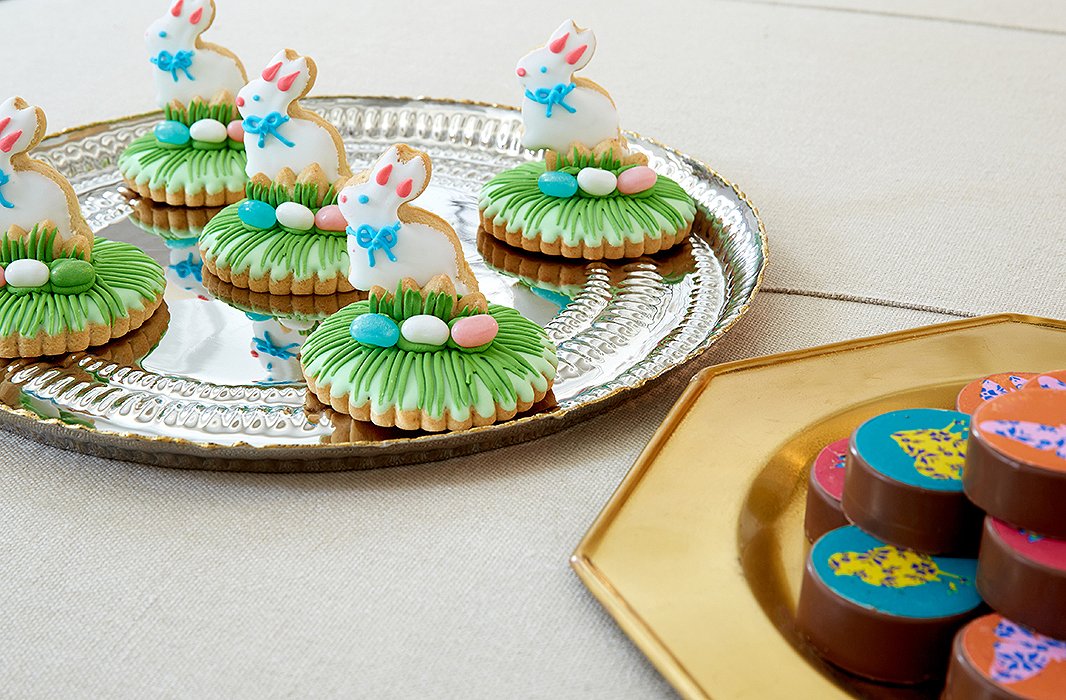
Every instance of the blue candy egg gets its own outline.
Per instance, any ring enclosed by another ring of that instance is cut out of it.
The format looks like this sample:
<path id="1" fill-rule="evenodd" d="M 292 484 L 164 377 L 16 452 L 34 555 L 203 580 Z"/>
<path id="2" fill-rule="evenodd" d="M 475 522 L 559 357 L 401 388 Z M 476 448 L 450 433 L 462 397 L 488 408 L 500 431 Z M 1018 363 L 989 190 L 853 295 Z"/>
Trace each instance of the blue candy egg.
<path id="1" fill-rule="evenodd" d="M 576 177 L 569 173 L 561 171 L 547 171 L 539 176 L 538 181 L 538 186 L 541 192 L 548 196 L 559 198 L 569 198 L 574 196 L 578 190 L 578 182 Z"/>
<path id="2" fill-rule="evenodd" d="M 154 135 L 159 142 L 171 145 L 184 145 L 190 141 L 190 132 L 189 127 L 182 123 L 177 121 L 162 121 L 154 127 Z"/>
<path id="3" fill-rule="evenodd" d="M 238 215 L 241 221 L 248 226 L 259 229 L 268 229 L 274 226 L 277 220 L 275 209 L 267 203 L 256 200 L 246 200 L 239 205 L 238 211 Z"/>
<path id="4" fill-rule="evenodd" d="M 369 313 L 357 317 L 351 322 L 350 333 L 353 339 L 362 344 L 386 348 L 393 346 L 399 341 L 400 331 L 398 324 L 391 318 L 383 314 Z"/>

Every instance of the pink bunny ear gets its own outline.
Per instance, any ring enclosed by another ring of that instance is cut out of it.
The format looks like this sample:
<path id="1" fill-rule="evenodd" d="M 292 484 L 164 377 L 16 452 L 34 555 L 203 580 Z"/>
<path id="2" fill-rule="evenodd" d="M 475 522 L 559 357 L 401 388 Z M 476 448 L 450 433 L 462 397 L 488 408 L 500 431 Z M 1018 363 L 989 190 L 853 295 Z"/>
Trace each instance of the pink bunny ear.
<path id="1" fill-rule="evenodd" d="M 280 78 L 277 84 L 279 91 L 286 92 L 291 88 L 297 78 L 300 74 L 299 70 L 294 72 Z"/>
<path id="2" fill-rule="evenodd" d="M 401 198 L 407 198 L 411 194 L 413 187 L 413 179 L 407 178 L 396 187 L 396 194 Z"/>
<path id="3" fill-rule="evenodd" d="M 583 44 L 569 53 L 568 53 L 565 59 L 568 64 L 573 65 L 579 60 L 588 48 L 588 44 Z"/>
<path id="4" fill-rule="evenodd" d="M 569 37 L 569 32 L 568 32 L 549 43 L 548 47 L 551 52 L 557 54 L 562 52 Z"/>
<path id="5" fill-rule="evenodd" d="M 387 184 L 391 176 L 393 167 L 391 163 L 384 166 L 376 175 L 376 181 L 379 185 L 383 186 Z"/>
<path id="6" fill-rule="evenodd" d="M 3 118 L 0 122 L 0 134 L 2 134 L 9 124 L 11 120 L 10 116 Z"/>
<path id="7" fill-rule="evenodd" d="M 277 75 L 282 65 L 280 61 L 269 66 L 263 70 L 261 75 L 264 80 L 271 83 Z"/>
<path id="8" fill-rule="evenodd" d="M 183 9 L 184 0 L 178 0 L 172 7 L 170 11 L 171 15 L 178 18 L 181 14 Z"/>
<path id="9" fill-rule="evenodd" d="M 190 16 L 189 19 L 190 24 L 197 25 L 201 20 L 203 16 L 203 8 L 201 7 L 193 12 Z"/>
<path id="10" fill-rule="evenodd" d="M 7 135 L 0 139 L 0 151 L 7 153 L 11 151 L 15 143 L 20 139 L 24 132 L 20 129 Z"/>

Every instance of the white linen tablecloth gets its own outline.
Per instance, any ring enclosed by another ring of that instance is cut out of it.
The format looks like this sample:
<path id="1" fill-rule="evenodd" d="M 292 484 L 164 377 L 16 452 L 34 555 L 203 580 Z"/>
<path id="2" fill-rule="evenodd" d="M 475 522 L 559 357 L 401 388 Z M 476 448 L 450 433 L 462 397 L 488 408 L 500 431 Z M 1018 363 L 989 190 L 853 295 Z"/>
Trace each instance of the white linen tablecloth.
<path id="1" fill-rule="evenodd" d="M 646 698 L 673 692 L 570 573 L 566 559 L 694 371 L 704 365 L 1006 309 L 1066 318 L 1066 3 L 1031 0 L 868 0 L 624 2 L 282 2 L 278 0 L 219 0 L 219 17 L 208 38 L 236 50 L 253 73 L 281 46 L 312 54 L 320 65 L 317 93 L 427 95 L 516 103 L 513 63 L 569 15 L 598 32 L 599 50 L 586 74 L 612 90 L 626 126 L 705 160 L 748 193 L 764 216 L 772 248 L 765 286 L 748 316 L 702 360 L 606 415 L 543 441 L 446 462 L 376 471 L 317 475 L 252 475 L 171 471 L 73 455 L 0 433 L 0 695 L 15 697 L 239 697 Z M 155 108 L 141 33 L 165 4 L 155 0 L 3 0 L 0 17 L 6 36 L 0 96 L 18 93 L 49 111 L 51 131 Z"/>

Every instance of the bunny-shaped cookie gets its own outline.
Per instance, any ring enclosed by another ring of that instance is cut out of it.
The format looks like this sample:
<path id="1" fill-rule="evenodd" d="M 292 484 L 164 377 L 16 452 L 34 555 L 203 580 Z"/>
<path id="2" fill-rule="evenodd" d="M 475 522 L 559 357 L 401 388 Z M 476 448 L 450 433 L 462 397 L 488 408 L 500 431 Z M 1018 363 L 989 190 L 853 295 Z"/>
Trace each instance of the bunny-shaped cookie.
<path id="1" fill-rule="evenodd" d="M 56 251 L 75 249 L 87 254 L 92 246 L 92 233 L 81 212 L 77 198 L 69 182 L 51 166 L 41 161 L 31 159 L 27 152 L 40 142 L 46 132 L 46 117 L 41 107 L 32 107 L 19 97 L 11 97 L 0 105 L 0 236 L 16 237 L 32 230 L 34 226 L 57 229 L 55 243 Z"/>
<path id="2" fill-rule="evenodd" d="M 215 16 L 215 0 L 175 0 L 165 14 L 150 25 L 145 35 L 157 89 L 157 98 L 160 108 L 176 102 L 187 107 L 195 98 L 207 103 L 222 101 L 231 102 L 234 96 L 247 81 L 245 69 L 235 54 L 220 46 L 204 42 L 199 38 L 211 25 Z"/>
<path id="3" fill-rule="evenodd" d="M 348 223 L 349 280 L 356 289 L 367 291 L 376 286 L 394 290 L 402 279 L 412 279 L 421 287 L 436 275 L 446 274 L 468 293 L 478 292 L 478 285 L 464 257 L 458 237 L 448 223 L 428 211 L 406 204 L 424 191 L 430 179 L 432 168 L 428 155 L 404 144 L 397 144 L 386 150 L 373 167 L 350 180 L 338 195 L 339 209 Z"/>
<path id="4" fill-rule="evenodd" d="M 340 135 L 335 128 L 318 115 L 301 107 L 298 101 L 310 91 L 316 79 L 317 69 L 313 60 L 287 48 L 277 53 L 260 75 L 239 91 L 237 105 L 244 122 L 244 140 L 248 157 L 247 172 L 250 178 L 262 173 L 274 181 L 285 168 L 297 176 L 310 166 L 319 165 L 329 183 L 351 175 Z"/>
<path id="5" fill-rule="evenodd" d="M 604 88 L 589 80 L 573 77 L 573 73 L 586 66 L 595 51 L 596 41 L 592 31 L 579 28 L 572 20 L 567 20 L 554 32 L 546 45 L 531 52 L 519 61 L 516 72 L 525 91 L 522 103 L 522 116 L 525 130 L 522 143 L 529 149 L 550 149 L 560 153 L 567 153 L 571 145 L 577 143 L 591 149 L 605 141 L 621 139 L 616 105 Z"/>

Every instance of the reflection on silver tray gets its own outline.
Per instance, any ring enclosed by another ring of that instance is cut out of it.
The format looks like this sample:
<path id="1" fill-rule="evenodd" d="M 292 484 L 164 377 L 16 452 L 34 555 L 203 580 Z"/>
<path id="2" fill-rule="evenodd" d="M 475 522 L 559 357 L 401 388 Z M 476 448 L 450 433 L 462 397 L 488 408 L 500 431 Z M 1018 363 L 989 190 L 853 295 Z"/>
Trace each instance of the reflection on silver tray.
<path id="1" fill-rule="evenodd" d="M 696 199 L 700 209 L 693 235 L 681 249 L 627 263 L 586 263 L 537 257 L 478 236 L 477 191 L 491 175 L 535 157 L 519 148 L 520 118 L 509 108 L 449 101 L 343 97 L 307 101 L 342 131 L 353 170 L 367 166 L 390 142 L 405 141 L 428 152 L 434 160 L 434 182 L 418 202 L 454 225 L 483 291 L 494 302 L 514 306 L 546 328 L 559 347 L 560 365 L 553 401 L 512 422 L 458 433 L 430 435 L 360 428 L 306 403 L 297 359 L 292 350 L 318 321 L 358 296 L 281 298 L 249 293 L 203 277 L 195 239 L 207 216 L 138 208 L 124 196 L 113 164 L 121 150 L 157 120 L 155 115 L 81 128 L 45 141 L 39 152 L 72 179 L 92 228 L 101 236 L 135 243 L 167 267 L 169 323 L 158 338 L 143 338 L 117 353 L 112 346 L 58 358 L 9 362 L 0 385 L 0 425 L 68 449 L 169 466 L 236 470 L 295 471 L 366 468 L 438 459 L 523 441 L 555 431 L 609 407 L 625 394 L 691 359 L 715 342 L 746 310 L 758 286 L 766 260 L 765 236 L 757 214 L 741 193 L 701 163 L 645 138 L 629 134 L 632 146 L 648 153 L 652 167 L 678 181 Z"/>

